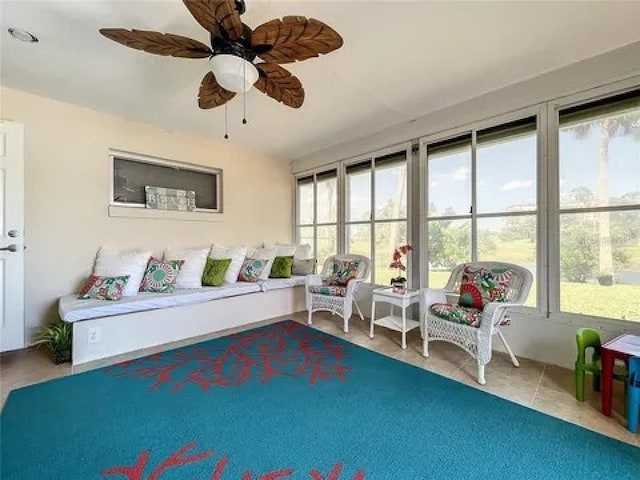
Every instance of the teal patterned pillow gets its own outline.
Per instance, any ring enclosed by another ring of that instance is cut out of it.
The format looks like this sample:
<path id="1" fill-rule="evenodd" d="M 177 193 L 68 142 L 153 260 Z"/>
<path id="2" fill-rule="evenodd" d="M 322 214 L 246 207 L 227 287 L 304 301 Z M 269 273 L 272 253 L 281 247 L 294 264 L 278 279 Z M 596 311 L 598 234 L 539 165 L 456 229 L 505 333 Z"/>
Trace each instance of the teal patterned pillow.
<path id="1" fill-rule="evenodd" d="M 144 292 L 169 293 L 175 289 L 176 282 L 180 269 L 184 263 L 184 260 L 173 260 L 163 261 L 152 257 L 149 261 L 139 291 Z"/>
<path id="2" fill-rule="evenodd" d="M 256 282 L 258 278 L 269 262 L 269 259 L 262 259 L 246 258 L 242 266 L 238 276 L 238 281 L 251 282 Z"/>
<path id="3" fill-rule="evenodd" d="M 328 280 L 328 285 L 341 286 L 347 286 L 349 281 L 357 277 L 361 262 L 361 260 L 344 260 L 334 259 L 332 273 Z"/>
<path id="4" fill-rule="evenodd" d="M 82 289 L 79 295 L 78 299 L 119 300 L 122 296 L 130 277 L 129 275 L 116 277 L 110 277 L 91 275 Z"/>

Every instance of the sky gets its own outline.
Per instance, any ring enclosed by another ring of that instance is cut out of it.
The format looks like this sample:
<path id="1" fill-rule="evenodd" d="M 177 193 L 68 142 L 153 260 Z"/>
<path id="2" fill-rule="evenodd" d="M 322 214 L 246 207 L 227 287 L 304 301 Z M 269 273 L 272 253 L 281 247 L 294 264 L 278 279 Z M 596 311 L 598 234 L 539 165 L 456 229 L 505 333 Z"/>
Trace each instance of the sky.
<path id="1" fill-rule="evenodd" d="M 536 137 L 534 133 L 524 137 L 483 147 L 479 145 L 477 156 L 477 185 L 478 213 L 495 213 L 536 206 Z M 440 154 L 429 158 L 429 203 L 435 206 L 437 215 L 442 215 L 446 209 L 451 209 L 457 214 L 469 214 L 471 187 L 471 147 L 465 151 L 447 155 Z M 560 131 L 560 193 L 567 203 L 569 193 L 576 188 L 584 186 L 596 194 L 598 190 L 599 141 L 600 129 L 597 125 L 583 138 L 577 138 L 573 129 L 569 128 Z M 609 189 L 611 197 L 619 197 L 627 193 L 640 191 L 640 140 L 627 137 L 613 137 L 609 143 Z"/>

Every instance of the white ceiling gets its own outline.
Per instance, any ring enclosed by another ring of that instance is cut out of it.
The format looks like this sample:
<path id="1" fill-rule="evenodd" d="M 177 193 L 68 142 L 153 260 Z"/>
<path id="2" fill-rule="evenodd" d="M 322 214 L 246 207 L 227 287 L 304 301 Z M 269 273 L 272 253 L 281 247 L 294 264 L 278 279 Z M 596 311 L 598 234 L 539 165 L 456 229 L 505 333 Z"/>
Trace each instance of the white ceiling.
<path id="1" fill-rule="evenodd" d="M 344 47 L 326 56 L 286 66 L 304 82 L 306 101 L 299 111 L 283 106 L 254 89 L 247 97 L 249 125 L 241 126 L 242 98 L 236 97 L 229 106 L 229 141 L 290 160 L 339 143 L 370 134 L 486 92 L 640 40 L 640 2 L 473 2 L 271 1 L 247 0 L 248 7 L 242 21 L 253 27 L 268 20 L 290 14 L 303 15 L 320 19 L 335 28 L 344 38 Z M 213 139 L 222 138 L 224 109 L 200 110 L 197 106 L 197 91 L 202 77 L 208 70 L 208 61 L 156 56 L 123 47 L 97 34 L 100 27 L 127 27 L 176 33 L 207 42 L 207 35 L 178 0 L 148 1 L 11 1 L 1 0 L 0 79 L 3 85 L 161 126 L 167 130 L 183 131 Z M 28 30 L 40 38 L 39 44 L 28 44 L 12 40 L 6 30 L 11 26 Z"/>

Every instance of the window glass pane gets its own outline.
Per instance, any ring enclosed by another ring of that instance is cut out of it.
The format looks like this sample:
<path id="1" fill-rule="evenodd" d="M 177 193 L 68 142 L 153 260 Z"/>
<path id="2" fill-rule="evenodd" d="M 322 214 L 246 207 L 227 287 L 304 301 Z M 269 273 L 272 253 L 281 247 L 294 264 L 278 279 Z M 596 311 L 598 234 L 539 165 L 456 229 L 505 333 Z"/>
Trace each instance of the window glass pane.
<path id="1" fill-rule="evenodd" d="M 337 253 L 337 225 L 332 225 L 328 226 L 317 226 L 317 247 L 318 251 L 316 257 L 317 257 L 318 271 L 321 271 L 325 261 L 328 257 Z"/>
<path id="2" fill-rule="evenodd" d="M 346 245 L 347 253 L 363 255 L 371 259 L 371 224 L 359 224 L 357 225 L 346 225 L 346 232 L 347 238 Z"/>
<path id="3" fill-rule="evenodd" d="M 399 154 L 380 160 L 376 159 L 375 170 L 375 219 L 395 219 L 406 218 L 407 214 L 407 171 L 406 152 L 404 151 Z"/>
<path id="4" fill-rule="evenodd" d="M 336 171 L 316 176 L 317 188 L 317 223 L 333 223 L 337 222 L 337 180 Z"/>
<path id="5" fill-rule="evenodd" d="M 478 260 L 485 261 L 501 261 L 516 264 L 527 268 L 534 276 L 534 282 L 536 274 L 536 241 L 537 219 L 535 215 L 528 215 L 524 216 L 514 216 L 498 218 L 478 218 L 477 225 Z M 529 294 L 526 305 L 536 307 L 536 287 L 535 282 Z"/>
<path id="6" fill-rule="evenodd" d="M 407 221 L 400 222 L 376 223 L 374 227 L 375 237 L 375 277 L 374 282 L 379 285 L 390 285 L 390 280 L 398 275 L 398 270 L 388 268 L 391 262 L 394 249 L 403 244 L 407 244 Z M 406 277 L 406 271 L 404 276 Z"/>
<path id="7" fill-rule="evenodd" d="M 436 216 L 470 214 L 471 202 L 471 137 L 466 138 L 457 142 L 450 148 L 437 148 L 427 147 L 428 155 L 428 197 L 429 201 L 428 216 Z"/>
<path id="8" fill-rule="evenodd" d="M 640 100 L 608 109 L 602 106 L 579 114 L 573 113 L 561 116 L 561 125 L 559 133 L 560 202 L 562 208 L 577 208 L 616 205 L 640 204 L 640 144 Z"/>
<path id="9" fill-rule="evenodd" d="M 315 258 L 315 252 L 313 251 L 314 245 L 314 226 L 308 227 L 298 227 L 298 238 L 299 243 L 303 244 L 307 244 L 311 245 L 312 250 L 312 254 Z"/>
<path id="10" fill-rule="evenodd" d="M 535 122 L 529 128 L 517 129 L 513 132 L 506 130 L 502 136 L 497 130 L 485 135 L 478 134 L 476 159 L 477 171 L 477 213 L 488 213 L 522 211 L 536 211 L 537 135 L 535 131 Z"/>
<path id="11" fill-rule="evenodd" d="M 177 164 L 173 166 L 162 165 L 124 158 L 114 158 L 113 197 L 114 202 L 145 205 L 146 201 L 145 186 L 151 186 L 193 191 L 195 192 L 196 208 L 217 209 L 217 181 L 218 173 L 190 170 Z"/>
<path id="12" fill-rule="evenodd" d="M 370 220 L 371 214 L 371 168 L 362 168 L 360 169 L 347 169 L 346 186 L 347 197 L 346 202 L 347 211 L 346 216 L 347 221 L 366 221 Z"/>
<path id="13" fill-rule="evenodd" d="M 427 246 L 429 266 L 428 283 L 429 287 L 436 288 L 444 287 L 453 268 L 457 265 L 471 260 L 471 220 L 446 220 L 444 221 L 428 221 L 428 237 Z"/>
<path id="14" fill-rule="evenodd" d="M 572 214 L 564 214 L 560 216 L 560 262 L 561 276 L 560 293 L 561 311 L 635 321 L 640 321 L 640 209 L 631 211 Z"/>
<path id="15" fill-rule="evenodd" d="M 313 182 L 299 182 L 297 195 L 298 205 L 298 218 L 297 220 L 298 224 L 314 224 L 314 210 L 313 206 L 314 198 L 314 191 Z"/>

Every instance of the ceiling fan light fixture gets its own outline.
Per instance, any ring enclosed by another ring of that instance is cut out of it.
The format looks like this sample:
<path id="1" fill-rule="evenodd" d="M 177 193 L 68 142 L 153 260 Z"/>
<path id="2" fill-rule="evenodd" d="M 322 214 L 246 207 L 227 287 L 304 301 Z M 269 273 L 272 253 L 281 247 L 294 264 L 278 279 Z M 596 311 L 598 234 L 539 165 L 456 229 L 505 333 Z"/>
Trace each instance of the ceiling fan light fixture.
<path id="1" fill-rule="evenodd" d="M 237 93 L 249 92 L 259 77 L 259 73 L 256 67 L 250 62 L 241 57 L 230 54 L 219 54 L 211 58 L 211 68 L 216 80 L 221 87 L 229 91 Z"/>

